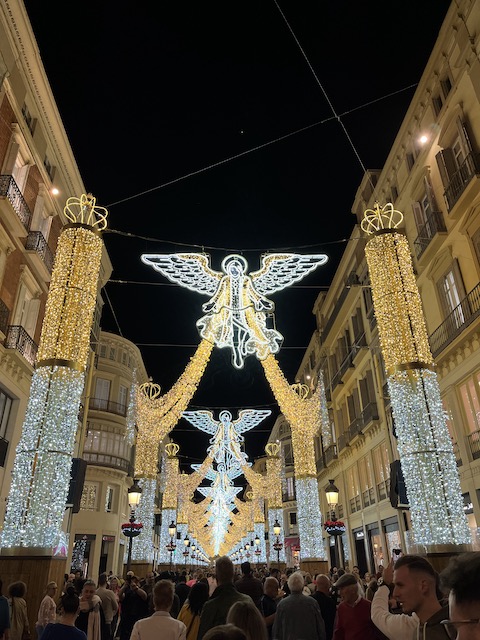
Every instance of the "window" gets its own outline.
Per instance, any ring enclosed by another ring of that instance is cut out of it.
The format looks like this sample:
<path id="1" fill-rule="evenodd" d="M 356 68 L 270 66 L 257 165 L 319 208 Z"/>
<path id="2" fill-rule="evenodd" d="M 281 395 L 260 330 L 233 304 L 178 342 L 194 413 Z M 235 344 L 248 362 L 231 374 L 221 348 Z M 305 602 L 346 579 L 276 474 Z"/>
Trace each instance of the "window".
<path id="1" fill-rule="evenodd" d="M 110 393 L 111 380 L 100 378 L 96 378 L 95 395 L 95 407 L 101 409 L 105 410 L 108 408 L 108 404 Z"/>
<path id="2" fill-rule="evenodd" d="M 445 99 L 448 97 L 452 88 L 452 84 L 449 76 L 447 75 L 442 79 L 440 85 L 441 83 L 442 92 Z"/>
<path id="3" fill-rule="evenodd" d="M 43 163 L 46 170 L 51 180 L 53 181 L 55 174 L 55 168 L 51 163 L 47 156 L 45 156 L 44 159 Z"/>
<path id="4" fill-rule="evenodd" d="M 434 96 L 433 95 L 432 101 L 434 112 L 437 117 L 439 115 L 441 111 L 443 106 L 443 102 L 442 97 L 438 94 Z"/>
<path id="5" fill-rule="evenodd" d="M 295 491 L 294 478 L 290 476 L 286 478 L 286 485 L 287 490 L 286 492 L 288 501 L 289 500 L 294 500 L 295 498 Z"/>
<path id="6" fill-rule="evenodd" d="M 105 503 L 105 511 L 107 512 L 111 512 L 113 507 L 114 488 L 112 486 L 108 485 L 107 484 Z"/>
<path id="7" fill-rule="evenodd" d="M 128 403 L 128 389 L 125 385 L 120 385 L 119 390 L 118 400 L 119 408 L 122 410 L 126 410 Z"/>
<path id="8" fill-rule="evenodd" d="M 115 361 L 116 357 L 116 350 L 114 347 L 110 347 L 109 354 L 109 359 L 113 361 Z"/>
<path id="9" fill-rule="evenodd" d="M 398 198 L 398 190 L 396 185 L 392 185 L 391 188 L 391 194 L 390 199 L 391 203 L 395 203 L 395 202 Z"/>
<path id="10" fill-rule="evenodd" d="M 33 118 L 26 104 L 24 103 L 22 107 L 22 113 L 25 123 L 26 123 L 29 130 L 32 135 L 34 133 L 37 120 Z"/>
<path id="11" fill-rule="evenodd" d="M 17 326 L 21 326 L 29 336 L 33 339 L 35 335 L 38 316 L 40 305 L 39 291 L 36 283 L 30 273 L 25 270 L 22 275 L 22 279 L 19 284 L 14 314 L 12 324 Z"/>
<path id="12" fill-rule="evenodd" d="M 365 507 L 375 503 L 375 491 L 374 487 L 375 485 L 372 467 L 369 454 L 360 459 L 358 463 L 360 488 L 362 493 L 363 503 Z"/>
<path id="13" fill-rule="evenodd" d="M 372 455 L 374 475 L 377 486 L 379 501 L 387 498 L 389 494 L 390 465 L 387 447 L 385 442 L 372 450 Z"/>
<path id="14" fill-rule="evenodd" d="M 122 365 L 127 365 L 127 353 L 126 351 L 122 351 L 122 358 L 121 356 Z"/>
<path id="15" fill-rule="evenodd" d="M 406 155 L 406 161 L 409 171 L 412 170 L 413 167 L 415 162 L 415 157 L 413 153 L 412 152 L 408 152 Z"/>
<path id="16" fill-rule="evenodd" d="M 297 524 L 297 513 L 295 512 L 289 512 L 289 520 L 290 530 L 292 530 Z"/>
<path id="17" fill-rule="evenodd" d="M 452 264 L 448 269 L 441 277 L 437 283 L 437 287 L 445 316 L 451 316 L 456 328 L 462 327 L 465 320 L 463 310 L 460 303 L 465 296 L 465 293 L 458 263 L 455 259 Z"/>
<path id="18" fill-rule="evenodd" d="M 345 483 L 347 495 L 349 501 L 351 514 L 361 510 L 360 488 L 357 469 L 355 465 L 354 465 L 346 470 L 345 477 Z"/>
<path id="19" fill-rule="evenodd" d="M 448 136 L 448 142 L 440 152 L 436 155 L 436 159 L 443 185 L 445 188 L 445 198 L 448 209 L 451 210 L 463 192 L 466 186 L 476 174 L 477 170 L 472 153 L 472 147 L 465 123 L 458 117 L 452 129 L 447 131 Z M 444 141 L 442 136 L 440 142 Z"/>
<path id="20" fill-rule="evenodd" d="M 1 390 L 0 391 L 0 437 L 6 439 L 7 428 L 11 410 L 13 399 Z"/>
<path id="21" fill-rule="evenodd" d="M 468 433 L 480 432 L 480 426 L 480 372 L 478 372 L 472 376 L 465 382 L 458 387 L 462 407 L 465 418 L 464 424 Z"/>
<path id="22" fill-rule="evenodd" d="M 106 358 L 106 352 L 107 348 L 105 344 L 101 344 L 99 353 L 100 357 Z"/>

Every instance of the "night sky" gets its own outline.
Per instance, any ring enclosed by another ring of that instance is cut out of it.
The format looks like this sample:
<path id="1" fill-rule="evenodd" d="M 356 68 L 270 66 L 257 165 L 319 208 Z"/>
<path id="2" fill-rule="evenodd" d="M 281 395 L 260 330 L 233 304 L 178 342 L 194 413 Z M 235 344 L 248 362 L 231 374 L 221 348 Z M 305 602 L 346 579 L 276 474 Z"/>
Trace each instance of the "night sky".
<path id="1" fill-rule="evenodd" d="M 208 252 L 216 270 L 227 253 L 242 253 L 256 271 L 261 253 L 284 250 L 301 253 L 327 253 L 331 260 L 297 285 L 271 296 L 276 305 L 276 326 L 285 338 L 277 360 L 291 384 L 315 326 L 312 308 L 318 293 L 328 287 L 355 221 L 350 209 L 365 169 L 381 169 L 411 100 L 450 3 L 442 0 L 304 2 L 294 0 L 128 3 L 121 1 L 44 2 L 29 0 L 25 3 L 52 89 L 86 187 L 109 212 L 110 232 L 103 235 L 113 266 L 112 281 L 106 286 L 102 329 L 121 334 L 139 346 L 149 374 L 165 393 L 180 375 L 200 340 L 195 325 L 206 297 L 176 286 L 139 261 L 141 253 Z M 241 408 L 270 408 L 274 415 L 244 437 L 250 459 L 261 455 L 278 410 L 259 361 L 250 356 L 241 372 L 231 367 L 229 351 L 216 349 L 190 408 L 229 409 L 235 418 Z M 182 420 L 171 435 L 180 445 L 182 468 L 203 459 L 209 439 Z"/>

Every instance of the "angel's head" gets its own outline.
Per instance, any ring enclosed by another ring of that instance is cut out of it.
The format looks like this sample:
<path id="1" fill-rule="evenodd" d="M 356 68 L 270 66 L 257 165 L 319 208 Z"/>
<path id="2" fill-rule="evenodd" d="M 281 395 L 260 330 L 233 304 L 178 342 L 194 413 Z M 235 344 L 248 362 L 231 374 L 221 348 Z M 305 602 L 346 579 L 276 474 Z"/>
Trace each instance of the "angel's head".
<path id="1" fill-rule="evenodd" d="M 248 263 L 244 257 L 236 254 L 233 254 L 226 257 L 222 262 L 222 268 L 225 273 L 235 278 L 238 278 L 245 274 L 248 270 Z"/>
<path id="2" fill-rule="evenodd" d="M 221 423 L 223 424 L 227 424 L 231 423 L 232 419 L 232 414 L 228 411 L 224 411 L 220 412 L 219 417 Z"/>

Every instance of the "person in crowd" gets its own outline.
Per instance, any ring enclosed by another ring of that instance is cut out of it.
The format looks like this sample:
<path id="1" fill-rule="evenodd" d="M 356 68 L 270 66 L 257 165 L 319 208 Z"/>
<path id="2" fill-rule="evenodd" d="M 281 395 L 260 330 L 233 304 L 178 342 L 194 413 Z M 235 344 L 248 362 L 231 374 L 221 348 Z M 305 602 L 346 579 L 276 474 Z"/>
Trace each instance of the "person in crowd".
<path id="1" fill-rule="evenodd" d="M 197 582 L 191 588 L 188 597 L 184 603 L 178 615 L 178 619 L 185 623 L 187 629 L 186 636 L 186 640 L 197 640 L 200 623 L 201 612 L 204 604 L 208 599 L 209 595 L 209 591 L 208 584 L 201 582 Z"/>
<path id="2" fill-rule="evenodd" d="M 153 590 L 153 600 L 155 611 L 150 617 L 141 619 L 134 624 L 130 638 L 130 640 L 186 640 L 186 627 L 183 622 L 172 617 L 169 612 L 172 606 L 174 597 L 174 585 L 171 579 L 160 579 L 155 584 Z"/>
<path id="3" fill-rule="evenodd" d="M 325 627 L 319 605 L 313 597 L 303 595 L 304 579 L 302 572 L 298 571 L 291 574 L 288 580 L 289 595 L 278 602 L 272 633 L 273 640 L 288 640 L 295 638 L 305 640 L 325 640 Z"/>
<path id="4" fill-rule="evenodd" d="M 233 603 L 237 601 L 252 601 L 251 597 L 239 592 L 233 582 L 234 574 L 234 567 L 231 559 L 227 556 L 221 556 L 216 560 L 215 571 L 218 585 L 210 599 L 206 601 L 202 609 L 198 639 L 201 640 L 207 631 L 213 627 L 226 623 L 226 618 L 229 610 Z"/>
<path id="5" fill-rule="evenodd" d="M 419 625 L 419 620 L 415 613 L 411 615 L 393 613 L 391 604 L 392 600 L 394 563 L 392 559 L 383 572 L 383 577 L 374 595 L 371 606 L 371 614 L 372 620 L 375 625 L 385 636 L 391 640 L 395 640 L 403 638 L 409 640 L 413 637 L 417 630 Z"/>
<path id="6" fill-rule="evenodd" d="M 277 578 L 270 576 L 265 579 L 263 587 L 264 593 L 260 602 L 260 610 L 263 616 L 266 625 L 268 638 L 272 639 L 272 631 L 279 599 L 278 593 L 279 591 L 279 584 Z"/>
<path id="7" fill-rule="evenodd" d="M 252 602 L 244 602 L 238 601 L 233 604 L 228 612 L 226 622 L 234 625 L 243 630 L 245 633 L 247 640 L 268 640 L 267 628 L 264 619 L 257 606 Z"/>
<path id="8" fill-rule="evenodd" d="M 332 640 L 336 611 L 337 608 L 330 595 L 331 581 L 328 575 L 324 574 L 318 574 L 316 578 L 316 589 L 312 596 L 319 604 L 320 609 L 325 626 L 326 640 Z"/>
<path id="9" fill-rule="evenodd" d="M 247 640 L 244 631 L 234 625 L 230 624 L 226 624 L 224 625 L 218 625 L 208 631 L 204 636 L 204 640 Z"/>
<path id="10" fill-rule="evenodd" d="M 118 606 L 117 611 L 113 617 L 111 626 L 112 630 L 112 637 L 115 638 L 117 630 L 119 625 L 119 621 L 121 614 L 121 609 L 120 598 L 119 594 L 121 587 L 118 577 L 112 574 L 108 579 L 107 588 L 112 591 L 115 596 Z"/>
<path id="11" fill-rule="evenodd" d="M 179 599 L 180 609 L 184 604 L 189 595 L 191 588 L 186 584 L 187 578 L 186 572 L 184 570 L 180 575 L 176 584 L 175 588 L 175 592 Z"/>
<path id="12" fill-rule="evenodd" d="M 139 586 L 147 594 L 148 612 L 151 616 L 154 612 L 153 594 L 153 590 L 155 583 L 155 573 L 152 571 L 148 571 L 146 575 L 145 580 L 141 581 Z M 163 579 L 167 579 L 171 578 L 168 574 L 168 578 L 165 575 Z"/>
<path id="13" fill-rule="evenodd" d="M 334 578 L 332 578 L 332 586 L 330 592 L 332 598 L 337 607 L 340 603 L 341 599 L 337 586 L 338 579 L 343 576 L 347 572 L 342 568 L 338 568 Z"/>
<path id="14" fill-rule="evenodd" d="M 10 620 L 10 615 L 8 599 L 3 595 L 3 582 L 4 581 L 0 580 L 0 640 L 9 640 Z"/>
<path id="15" fill-rule="evenodd" d="M 385 637 L 381 633 L 375 626 L 371 618 L 371 603 L 362 596 L 363 592 L 356 576 L 352 573 L 345 573 L 336 581 L 336 586 L 341 598 L 341 603 L 338 605 L 334 628 L 333 640 L 377 640 Z"/>
<path id="16" fill-rule="evenodd" d="M 207 575 L 207 579 L 209 587 L 209 596 L 211 596 L 218 585 L 217 584 L 216 577 L 214 573 L 212 572 L 208 572 Z"/>
<path id="17" fill-rule="evenodd" d="M 105 631 L 107 640 L 112 640 L 114 630 L 113 626 L 113 622 L 118 610 L 118 601 L 117 597 L 112 590 L 108 588 L 107 577 L 106 572 L 99 575 L 98 586 L 95 594 L 100 597 L 103 611 L 105 618 Z"/>
<path id="18" fill-rule="evenodd" d="M 85 632 L 87 636 L 87 640 L 107 640 L 107 634 L 105 626 L 105 617 L 100 597 L 96 593 L 96 585 L 93 580 L 87 579 L 84 583 L 80 597 L 80 603 L 78 616 L 75 623 L 75 626 Z"/>
<path id="19" fill-rule="evenodd" d="M 402 611 L 407 614 L 416 614 L 419 624 L 416 633 L 416 637 L 426 640 L 435 640 L 446 637 L 446 631 L 441 622 L 448 618 L 448 605 L 442 606 L 439 600 L 439 594 L 437 590 L 437 575 L 434 569 L 427 559 L 421 556 L 413 555 L 404 555 L 395 562 L 393 576 L 393 582 L 394 586 L 393 597 L 401 603 Z"/>
<path id="20" fill-rule="evenodd" d="M 307 595 L 312 595 L 315 591 L 316 589 L 316 585 L 312 578 L 312 575 L 308 572 L 306 572 L 304 576 L 305 586 L 308 588 L 309 592 L 308 594 L 305 590 L 304 593 Z"/>
<path id="21" fill-rule="evenodd" d="M 45 628 L 42 637 L 43 640 L 87 640 L 86 633 L 75 627 L 75 623 L 80 605 L 80 601 L 73 585 L 69 585 L 66 589 L 66 593 L 60 598 L 59 606 L 60 616 L 59 622 L 53 623 L 49 623 Z"/>
<path id="22" fill-rule="evenodd" d="M 367 600 L 372 601 L 375 594 L 378 588 L 378 582 L 376 578 L 372 578 L 369 582 L 366 588 L 365 593 L 365 597 Z"/>
<path id="23" fill-rule="evenodd" d="M 127 573 L 126 579 L 124 584 L 119 591 L 119 597 L 121 609 L 119 631 L 119 636 L 120 640 L 130 640 L 130 636 L 134 625 L 138 620 L 148 617 L 148 605 L 146 592 L 140 588 L 138 577 Z"/>
<path id="24" fill-rule="evenodd" d="M 27 640 L 31 635 L 25 598 L 27 587 L 25 583 L 20 580 L 9 585 L 8 590 L 10 610 L 10 632 L 9 634 L 10 640 Z"/>
<path id="25" fill-rule="evenodd" d="M 174 588 L 174 596 L 172 605 L 171 609 L 169 613 L 173 618 L 177 618 L 181 607 L 180 602 L 179 596 L 177 594 Z M 170 580 L 174 585 L 174 578 L 175 574 L 169 571 L 162 571 L 155 579 L 155 581 L 164 580 Z M 153 600 L 152 603 L 153 606 Z"/>
<path id="26" fill-rule="evenodd" d="M 35 627 L 37 635 L 37 640 L 41 639 L 44 630 L 47 624 L 56 622 L 56 613 L 57 605 L 54 599 L 57 592 L 58 587 L 55 581 L 47 583 L 45 595 L 40 604 L 38 612 L 37 621 Z"/>
<path id="27" fill-rule="evenodd" d="M 250 562 L 246 561 L 241 563 L 241 567 L 242 577 L 235 582 L 235 587 L 239 592 L 250 596 L 257 608 L 260 608 L 260 603 L 263 593 L 263 585 L 261 581 L 253 575 Z"/>
<path id="28" fill-rule="evenodd" d="M 449 613 L 448 618 L 442 622 L 451 638 L 458 638 L 458 640 L 480 640 L 480 552 L 471 552 L 452 557 L 448 565 L 440 575 L 440 582 L 442 587 L 449 592 Z"/>

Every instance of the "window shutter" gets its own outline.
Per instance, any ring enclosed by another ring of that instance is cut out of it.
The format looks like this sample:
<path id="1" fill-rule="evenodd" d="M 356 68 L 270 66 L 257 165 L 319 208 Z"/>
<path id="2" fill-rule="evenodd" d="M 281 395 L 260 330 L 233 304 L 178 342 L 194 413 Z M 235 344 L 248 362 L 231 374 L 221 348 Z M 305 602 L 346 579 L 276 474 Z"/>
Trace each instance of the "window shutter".
<path id="1" fill-rule="evenodd" d="M 443 185 L 446 189 L 449 186 L 451 177 L 456 172 L 456 167 L 453 155 L 451 148 L 445 148 L 435 155 Z"/>
<path id="2" fill-rule="evenodd" d="M 461 137 L 462 143 L 464 147 L 465 155 L 471 154 L 472 150 L 472 146 L 470 141 L 470 137 L 468 133 L 466 123 L 458 116 L 456 122 L 460 137 Z"/>
<path id="3" fill-rule="evenodd" d="M 431 211 L 439 211 L 438 210 L 435 194 L 431 182 L 430 175 L 424 175 L 424 182 L 425 192 L 427 196 L 430 203 Z"/>
<path id="4" fill-rule="evenodd" d="M 414 216 L 415 223 L 418 231 L 419 233 L 421 231 L 425 223 L 423 211 L 420 202 L 413 202 L 412 204 L 412 208 Z"/>

